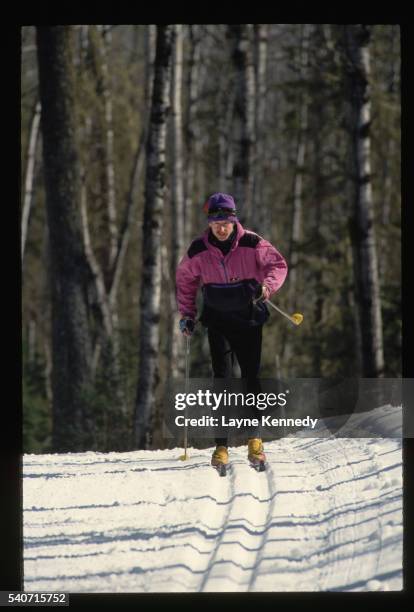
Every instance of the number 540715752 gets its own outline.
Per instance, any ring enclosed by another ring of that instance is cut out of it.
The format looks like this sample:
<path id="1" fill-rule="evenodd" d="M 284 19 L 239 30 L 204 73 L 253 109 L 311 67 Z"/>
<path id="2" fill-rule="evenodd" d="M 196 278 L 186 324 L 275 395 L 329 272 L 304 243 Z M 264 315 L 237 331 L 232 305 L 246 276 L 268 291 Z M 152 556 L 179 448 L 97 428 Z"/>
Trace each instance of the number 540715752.
<path id="1" fill-rule="evenodd" d="M 68 605 L 69 602 L 68 593 L 62 593 L 18 592 L 16 593 L 8 593 L 8 603 L 20 605 L 29 604 L 33 605 L 40 604 L 47 604 Z"/>

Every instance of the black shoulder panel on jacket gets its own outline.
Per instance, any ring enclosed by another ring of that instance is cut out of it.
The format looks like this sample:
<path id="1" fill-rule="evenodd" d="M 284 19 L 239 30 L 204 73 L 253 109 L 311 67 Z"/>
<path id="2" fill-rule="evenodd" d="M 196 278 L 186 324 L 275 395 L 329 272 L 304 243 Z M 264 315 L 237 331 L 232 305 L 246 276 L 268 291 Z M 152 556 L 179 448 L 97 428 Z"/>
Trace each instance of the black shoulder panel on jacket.
<path id="1" fill-rule="evenodd" d="M 256 248 L 256 247 L 258 243 L 261 239 L 258 235 L 252 232 L 246 232 L 241 238 L 238 243 L 238 246 L 245 247 Z"/>
<path id="2" fill-rule="evenodd" d="M 188 256 L 191 258 L 200 253 L 206 250 L 207 250 L 207 248 L 202 238 L 201 238 L 194 240 L 190 246 L 187 252 Z"/>

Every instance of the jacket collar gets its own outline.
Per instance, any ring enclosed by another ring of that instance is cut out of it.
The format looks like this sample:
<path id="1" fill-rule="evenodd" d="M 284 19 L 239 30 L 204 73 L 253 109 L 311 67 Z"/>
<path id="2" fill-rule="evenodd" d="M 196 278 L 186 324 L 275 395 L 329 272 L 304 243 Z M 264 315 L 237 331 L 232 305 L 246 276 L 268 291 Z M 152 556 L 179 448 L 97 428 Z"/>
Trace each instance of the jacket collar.
<path id="1" fill-rule="evenodd" d="M 245 232 L 245 230 L 241 224 L 237 221 L 235 222 L 236 228 L 236 235 L 233 242 L 231 249 L 227 255 L 236 249 L 239 241 Z M 208 227 L 203 234 L 202 238 L 205 244 L 209 250 L 217 248 L 208 241 L 209 230 L 210 228 Z"/>

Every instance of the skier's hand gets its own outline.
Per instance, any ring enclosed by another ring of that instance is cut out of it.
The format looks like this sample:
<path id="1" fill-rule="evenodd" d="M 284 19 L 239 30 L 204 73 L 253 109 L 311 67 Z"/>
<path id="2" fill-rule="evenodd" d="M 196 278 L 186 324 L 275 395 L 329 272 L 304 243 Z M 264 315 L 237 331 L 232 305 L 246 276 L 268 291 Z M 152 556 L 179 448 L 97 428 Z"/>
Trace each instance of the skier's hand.
<path id="1" fill-rule="evenodd" d="M 255 302 L 258 303 L 262 302 L 269 299 L 270 295 L 270 291 L 267 287 L 266 285 L 262 285 L 262 286 L 258 288 L 258 291 L 256 295 Z"/>
<path id="2" fill-rule="evenodd" d="M 179 323 L 180 330 L 183 334 L 187 336 L 191 336 L 194 330 L 195 323 L 193 319 L 189 318 L 182 318 Z"/>

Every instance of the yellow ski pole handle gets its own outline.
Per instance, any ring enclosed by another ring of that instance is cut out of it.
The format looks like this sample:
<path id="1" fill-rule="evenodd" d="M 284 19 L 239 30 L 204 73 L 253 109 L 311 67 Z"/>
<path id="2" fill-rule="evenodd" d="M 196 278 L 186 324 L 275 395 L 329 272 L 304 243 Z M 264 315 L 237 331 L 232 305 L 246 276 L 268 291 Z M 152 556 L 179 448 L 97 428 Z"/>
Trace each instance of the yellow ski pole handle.
<path id="1" fill-rule="evenodd" d="M 278 307 L 268 300 L 264 301 L 277 311 L 291 321 L 291 322 L 297 326 L 301 324 L 303 320 L 303 315 L 300 313 L 295 313 L 292 315 L 290 315 L 286 313 Z"/>

